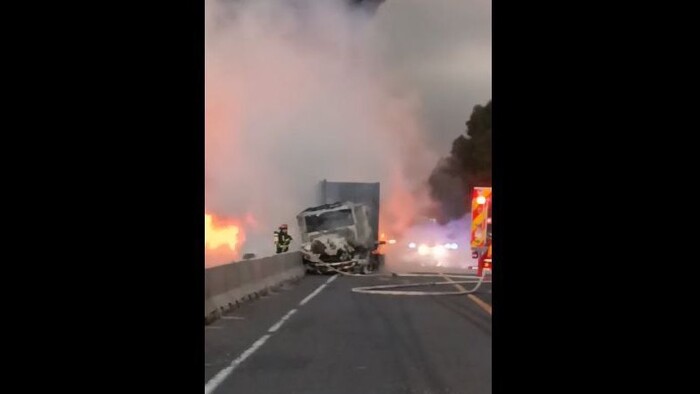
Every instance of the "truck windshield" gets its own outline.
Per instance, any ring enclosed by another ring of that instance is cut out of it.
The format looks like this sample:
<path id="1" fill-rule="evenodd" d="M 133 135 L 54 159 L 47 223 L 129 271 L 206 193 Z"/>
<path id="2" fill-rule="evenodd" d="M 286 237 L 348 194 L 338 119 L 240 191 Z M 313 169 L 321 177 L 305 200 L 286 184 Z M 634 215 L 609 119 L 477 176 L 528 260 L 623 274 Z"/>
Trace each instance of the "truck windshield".
<path id="1" fill-rule="evenodd" d="M 306 232 L 314 232 L 330 230 L 337 228 L 351 226 L 354 224 L 352 213 L 350 209 L 344 209 L 342 210 L 326 212 L 320 215 L 310 215 L 305 218 L 306 224 Z"/>

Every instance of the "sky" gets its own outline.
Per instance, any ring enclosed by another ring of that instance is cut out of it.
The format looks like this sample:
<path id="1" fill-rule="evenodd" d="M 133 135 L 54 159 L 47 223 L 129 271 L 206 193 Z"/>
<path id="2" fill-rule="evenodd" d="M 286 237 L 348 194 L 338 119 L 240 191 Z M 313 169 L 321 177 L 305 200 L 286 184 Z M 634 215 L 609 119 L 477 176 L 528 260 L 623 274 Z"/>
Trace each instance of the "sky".
<path id="1" fill-rule="evenodd" d="M 394 77 L 401 80 L 403 86 L 410 86 L 418 97 L 428 141 L 432 148 L 446 156 L 449 152 L 452 141 L 465 130 L 465 122 L 476 104 L 485 104 L 491 97 L 491 66 L 492 62 L 491 15 L 491 0 L 385 0 L 376 12 L 377 28 L 383 40 L 381 53 L 387 66 L 396 73 Z"/>

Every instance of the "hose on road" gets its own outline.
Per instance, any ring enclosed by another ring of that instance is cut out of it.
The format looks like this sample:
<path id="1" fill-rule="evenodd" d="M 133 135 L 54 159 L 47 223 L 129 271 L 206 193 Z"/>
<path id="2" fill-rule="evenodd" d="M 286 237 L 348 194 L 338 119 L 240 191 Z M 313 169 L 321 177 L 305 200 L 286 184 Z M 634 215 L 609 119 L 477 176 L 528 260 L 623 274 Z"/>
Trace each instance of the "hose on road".
<path id="1" fill-rule="evenodd" d="M 351 290 L 356 293 L 390 295 L 427 296 L 458 295 L 466 295 L 474 293 L 478 290 L 483 283 L 492 283 L 484 279 L 486 270 L 483 271 L 481 276 L 434 273 L 412 273 L 400 274 L 396 273 L 384 274 L 356 274 L 344 272 L 328 265 L 328 269 L 344 276 L 371 277 L 440 277 L 446 280 L 439 282 L 435 281 L 382 285 L 356 287 Z M 438 285 L 458 285 L 459 290 L 455 291 L 416 291 L 394 290 L 394 289 L 414 287 L 435 286 Z M 470 289 L 464 289 L 461 284 L 476 284 Z M 463 280 L 452 280 L 458 278 Z"/>

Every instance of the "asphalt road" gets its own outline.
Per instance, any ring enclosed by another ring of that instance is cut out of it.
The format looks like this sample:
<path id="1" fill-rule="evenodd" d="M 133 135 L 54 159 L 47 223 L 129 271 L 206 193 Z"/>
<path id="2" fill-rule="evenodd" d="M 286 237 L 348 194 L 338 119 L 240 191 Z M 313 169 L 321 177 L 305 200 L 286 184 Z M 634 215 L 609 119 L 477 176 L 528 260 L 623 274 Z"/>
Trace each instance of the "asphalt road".
<path id="1" fill-rule="evenodd" d="M 205 328 L 205 391 L 215 393 L 297 393 L 302 394 L 369 393 L 449 393 L 486 394 L 491 392 L 491 315 L 487 310 L 491 300 L 491 284 L 484 284 L 474 296 L 393 296 L 352 293 L 352 287 L 431 280 L 423 278 L 351 277 L 307 276 L 303 280 L 276 293 L 244 305 L 235 311 Z M 418 290 L 456 290 L 452 285 L 439 288 L 422 288 Z"/>

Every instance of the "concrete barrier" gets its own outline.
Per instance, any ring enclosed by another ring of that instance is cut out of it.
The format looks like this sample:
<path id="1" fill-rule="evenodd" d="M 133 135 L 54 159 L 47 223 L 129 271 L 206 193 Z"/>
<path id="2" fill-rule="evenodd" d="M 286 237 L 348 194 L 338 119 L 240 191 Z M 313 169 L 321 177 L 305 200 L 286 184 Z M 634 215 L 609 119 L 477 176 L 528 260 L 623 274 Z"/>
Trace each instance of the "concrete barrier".
<path id="1" fill-rule="evenodd" d="M 216 319 L 222 312 L 231 308 L 243 301 L 264 293 L 277 286 L 287 281 L 298 279 L 306 275 L 300 252 L 291 252 L 253 260 L 247 260 L 205 269 L 205 322 Z"/>

